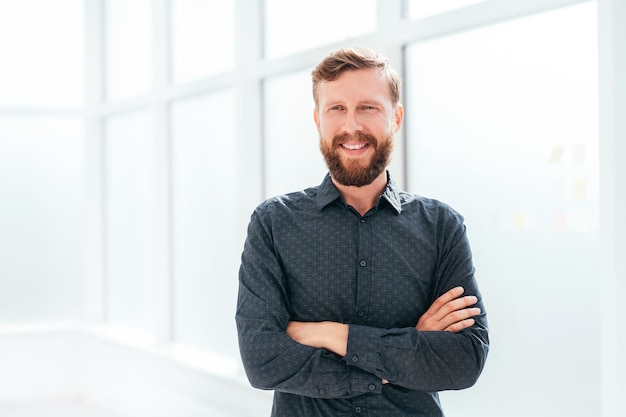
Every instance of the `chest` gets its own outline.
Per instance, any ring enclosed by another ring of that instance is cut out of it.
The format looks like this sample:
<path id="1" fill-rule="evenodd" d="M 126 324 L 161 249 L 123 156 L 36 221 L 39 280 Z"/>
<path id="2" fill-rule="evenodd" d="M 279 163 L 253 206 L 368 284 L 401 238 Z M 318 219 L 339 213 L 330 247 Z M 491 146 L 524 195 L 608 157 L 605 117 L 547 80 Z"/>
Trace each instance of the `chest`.
<path id="1" fill-rule="evenodd" d="M 287 227 L 280 227 L 281 233 L 275 237 L 275 246 L 284 272 L 287 294 L 294 319 L 306 321 L 320 321 L 327 320 L 389 328 L 414 326 L 419 318 L 432 302 L 434 281 L 437 271 L 438 248 L 434 234 L 427 226 L 407 217 L 400 219 L 394 213 L 365 217 L 328 214 L 322 219 L 299 219 Z"/>

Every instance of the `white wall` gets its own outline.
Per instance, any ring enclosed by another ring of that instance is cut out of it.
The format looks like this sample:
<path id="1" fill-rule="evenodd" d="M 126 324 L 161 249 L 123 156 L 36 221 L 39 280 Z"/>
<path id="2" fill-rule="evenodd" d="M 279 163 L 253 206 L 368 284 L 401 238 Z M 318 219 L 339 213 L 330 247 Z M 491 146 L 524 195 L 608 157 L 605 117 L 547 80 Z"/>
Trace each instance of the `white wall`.
<path id="1" fill-rule="evenodd" d="M 599 48 L 599 87 L 600 99 L 599 108 L 600 130 L 601 227 L 602 233 L 600 269 L 602 297 L 602 375 L 603 417 L 626 415 L 626 398 L 623 394 L 626 390 L 626 361 L 623 354 L 626 350 L 626 308 L 622 300 L 626 282 L 626 233 L 626 220 L 623 214 L 626 209 L 626 121 L 622 116 L 626 111 L 626 81 L 623 75 L 626 71 L 626 44 L 623 40 L 626 35 L 626 29 L 622 23 L 626 16 L 626 2 L 622 0 L 598 0 Z"/>
<path id="2" fill-rule="evenodd" d="M 66 0 L 59 5 L 67 6 L 67 11 L 60 11 L 48 1 L 28 0 L 16 7 L 9 2 L 0 3 L 0 48 L 3 64 L 0 68 L 0 307 L 0 323 L 20 323 L 47 320 L 78 320 L 82 312 L 82 231 L 85 210 L 82 189 L 84 182 L 84 133 L 81 109 L 83 74 L 82 0 Z M 59 20 L 65 21 L 65 25 L 57 26 Z"/>
<path id="3" fill-rule="evenodd" d="M 583 3 L 409 46 L 407 64 L 407 105 L 409 178 L 412 191 L 449 202 L 465 216 L 479 281 L 489 315 L 492 350 L 484 372 L 475 388 L 461 393 L 445 393 L 441 399 L 450 416 L 496 415 L 508 407 L 507 416 L 546 415 L 595 416 L 601 411 L 601 329 L 602 301 L 600 283 L 596 273 L 600 268 L 600 232 L 598 150 L 596 36 L 596 12 L 594 3 Z"/>

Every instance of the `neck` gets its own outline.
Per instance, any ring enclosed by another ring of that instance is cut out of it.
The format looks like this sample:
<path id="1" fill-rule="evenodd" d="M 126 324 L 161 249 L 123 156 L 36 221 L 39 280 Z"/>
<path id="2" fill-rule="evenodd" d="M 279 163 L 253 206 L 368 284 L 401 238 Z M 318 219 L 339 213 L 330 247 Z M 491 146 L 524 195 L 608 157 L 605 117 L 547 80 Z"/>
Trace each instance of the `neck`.
<path id="1" fill-rule="evenodd" d="M 334 179 L 332 179 L 333 183 L 341 194 L 345 202 L 356 210 L 362 216 L 373 207 L 375 206 L 379 198 L 383 192 L 387 184 L 387 174 L 385 170 L 371 183 L 367 185 L 359 187 L 353 186 L 348 186 L 337 183 Z"/>

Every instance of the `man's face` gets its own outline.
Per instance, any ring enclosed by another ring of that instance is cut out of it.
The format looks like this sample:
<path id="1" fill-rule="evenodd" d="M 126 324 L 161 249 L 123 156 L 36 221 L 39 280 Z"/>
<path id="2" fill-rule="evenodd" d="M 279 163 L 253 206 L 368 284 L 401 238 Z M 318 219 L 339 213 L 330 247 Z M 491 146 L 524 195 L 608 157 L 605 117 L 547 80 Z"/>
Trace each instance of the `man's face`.
<path id="1" fill-rule="evenodd" d="M 393 139 L 402 122 L 403 112 L 401 105 L 393 107 L 387 82 L 377 69 L 363 69 L 343 72 L 335 81 L 323 82 L 318 85 L 318 106 L 315 110 L 314 117 L 320 136 L 320 147 L 333 179 L 343 185 L 356 186 L 368 185 L 383 173 L 389 162 L 393 146 Z"/>

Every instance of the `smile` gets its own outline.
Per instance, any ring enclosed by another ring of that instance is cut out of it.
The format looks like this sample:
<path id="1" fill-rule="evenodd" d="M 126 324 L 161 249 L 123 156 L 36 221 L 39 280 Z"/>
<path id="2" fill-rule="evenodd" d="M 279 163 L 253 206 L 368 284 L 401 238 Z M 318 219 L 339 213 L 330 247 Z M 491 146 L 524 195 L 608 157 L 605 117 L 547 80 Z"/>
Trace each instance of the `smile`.
<path id="1" fill-rule="evenodd" d="M 369 145 L 366 143 L 360 143 L 358 144 L 342 144 L 341 146 L 349 150 L 359 150 Z"/>

